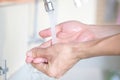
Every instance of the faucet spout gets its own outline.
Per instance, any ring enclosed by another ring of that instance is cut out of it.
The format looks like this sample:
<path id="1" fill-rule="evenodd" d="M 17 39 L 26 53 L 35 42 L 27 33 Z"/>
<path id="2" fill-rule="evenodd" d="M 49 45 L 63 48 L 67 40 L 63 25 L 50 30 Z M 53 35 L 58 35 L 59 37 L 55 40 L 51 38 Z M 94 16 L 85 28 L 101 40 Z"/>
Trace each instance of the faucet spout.
<path id="1" fill-rule="evenodd" d="M 44 1 L 44 5 L 47 13 L 48 12 L 54 11 L 54 9 L 53 2 L 50 0 L 42 0 Z"/>

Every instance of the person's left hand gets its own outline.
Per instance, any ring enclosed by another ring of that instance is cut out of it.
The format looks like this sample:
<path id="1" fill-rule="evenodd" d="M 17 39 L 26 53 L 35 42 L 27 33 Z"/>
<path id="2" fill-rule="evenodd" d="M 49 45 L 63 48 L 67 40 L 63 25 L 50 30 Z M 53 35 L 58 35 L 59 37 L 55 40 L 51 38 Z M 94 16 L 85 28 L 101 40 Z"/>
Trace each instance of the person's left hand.
<path id="1" fill-rule="evenodd" d="M 92 28 L 90 26 L 79 22 L 80 21 L 69 21 L 61 23 L 56 26 L 56 43 L 65 43 L 76 42 L 74 43 L 79 42 L 83 42 L 95 39 L 96 37 L 96 36 L 92 31 L 90 28 Z M 44 37 L 44 39 L 52 36 L 51 33 L 51 32 L 50 28 L 43 30 L 39 32 L 39 34 L 43 39 Z M 53 44 L 52 41 L 53 40 L 50 40 L 46 42 L 45 41 L 44 46 L 46 45 L 47 46 L 51 46 Z"/>

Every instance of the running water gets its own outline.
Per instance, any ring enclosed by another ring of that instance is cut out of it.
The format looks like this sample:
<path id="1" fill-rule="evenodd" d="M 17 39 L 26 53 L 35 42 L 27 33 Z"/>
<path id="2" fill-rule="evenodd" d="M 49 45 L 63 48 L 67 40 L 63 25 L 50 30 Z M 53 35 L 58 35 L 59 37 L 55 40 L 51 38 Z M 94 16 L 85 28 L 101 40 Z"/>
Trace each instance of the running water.
<path id="1" fill-rule="evenodd" d="M 55 29 L 56 23 L 55 12 L 53 11 L 49 11 L 51 12 L 48 12 L 50 22 L 51 32 L 52 36 L 51 34 L 52 38 L 52 44 L 55 44 L 56 42 L 56 27 Z"/>
<path id="2" fill-rule="evenodd" d="M 56 20 L 55 11 L 52 11 L 48 12 L 48 14 L 50 23 L 51 31 L 52 40 L 52 44 L 55 44 L 57 42 L 56 39 L 56 27 L 55 29 L 56 24 Z M 60 80 L 58 79 L 53 79 L 56 80 Z"/>
<path id="3" fill-rule="evenodd" d="M 55 11 L 54 10 L 49 12 L 48 13 L 49 18 L 51 29 L 52 43 L 53 44 L 57 43 L 56 42 L 56 31 L 55 27 L 56 23 Z M 59 79 L 55 79 L 47 76 L 41 72 L 35 69 L 30 65 L 28 66 L 31 72 L 31 80 L 39 80 L 37 79 L 46 80 L 57 80 Z"/>
<path id="4" fill-rule="evenodd" d="M 56 18 L 57 19 L 55 15 L 55 11 L 51 11 L 49 12 L 48 13 L 48 14 L 50 22 L 51 32 L 52 40 L 52 44 L 55 44 L 57 41 L 56 34 L 56 30 L 55 25 L 56 27 L 56 20 L 57 22 Z M 59 79 L 53 79 L 56 80 L 61 80 Z"/>
<path id="5" fill-rule="evenodd" d="M 54 78 L 49 77 L 43 73 L 34 68 L 31 64 L 28 64 L 28 68 L 30 72 L 30 79 L 28 80 L 54 80 Z M 50 27 L 51 25 L 52 39 L 52 43 L 55 43 L 56 41 L 56 37 L 55 28 L 55 24 L 54 11 L 50 12 L 48 12 L 48 14 L 50 18 L 50 25 L 51 23 Z M 35 3 L 35 15 L 34 24 L 35 28 L 34 32 L 34 36 L 36 36 L 37 31 L 36 33 L 37 23 L 38 9 L 38 0 L 36 0 Z"/>

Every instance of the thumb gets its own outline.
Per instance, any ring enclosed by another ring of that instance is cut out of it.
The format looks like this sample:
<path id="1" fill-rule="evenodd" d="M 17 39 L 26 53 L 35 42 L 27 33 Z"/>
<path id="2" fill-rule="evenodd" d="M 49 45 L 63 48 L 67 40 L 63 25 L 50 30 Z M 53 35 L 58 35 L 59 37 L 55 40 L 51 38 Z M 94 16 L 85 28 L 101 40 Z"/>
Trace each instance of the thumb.
<path id="1" fill-rule="evenodd" d="M 40 46 L 36 47 L 27 52 L 27 55 L 26 56 L 27 56 L 26 61 L 27 63 L 30 63 L 34 61 L 35 63 L 41 62 L 42 61 L 43 62 L 43 61 L 47 61 L 45 58 L 46 57 L 46 53 L 48 52 L 46 51 L 47 47 L 51 46 L 52 45 L 52 41 L 50 40 L 44 43 L 41 45 Z M 35 59 L 36 57 L 37 59 Z M 41 58 L 43 58 L 41 59 Z M 34 59 L 35 59 L 35 60 Z"/>
<path id="2" fill-rule="evenodd" d="M 27 56 L 30 57 L 35 58 L 40 57 L 44 57 L 44 55 L 46 52 L 45 48 L 36 47 L 34 48 L 33 48 L 27 52 Z"/>
<path id="3" fill-rule="evenodd" d="M 38 63 L 45 61 L 46 63 L 47 59 L 45 54 L 46 52 L 45 48 L 42 48 L 36 47 L 27 52 L 26 57 L 27 55 L 26 60 L 26 62 L 29 63 L 33 62 L 33 61 L 37 63 L 40 62 Z M 39 57 L 39 61 L 38 59 Z M 37 59 L 36 60 L 36 58 L 37 58 Z"/>
<path id="4" fill-rule="evenodd" d="M 38 70 L 48 75 L 49 75 L 48 70 L 48 64 L 43 63 L 35 64 L 37 63 L 32 63 L 32 66 Z"/>

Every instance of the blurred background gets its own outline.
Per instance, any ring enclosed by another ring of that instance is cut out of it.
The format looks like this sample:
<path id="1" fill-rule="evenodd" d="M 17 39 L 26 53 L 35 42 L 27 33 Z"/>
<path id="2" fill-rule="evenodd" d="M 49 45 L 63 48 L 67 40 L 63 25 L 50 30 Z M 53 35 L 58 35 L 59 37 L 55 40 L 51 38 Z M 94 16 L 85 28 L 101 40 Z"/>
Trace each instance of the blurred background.
<path id="1" fill-rule="evenodd" d="M 23 80 L 29 80 L 25 78 L 29 73 L 29 71 L 26 71 L 25 67 L 26 63 L 25 64 L 26 51 L 34 47 L 39 45 L 45 41 L 40 36 L 39 38 L 38 32 L 46 28 L 50 27 L 49 18 L 48 14 L 45 10 L 43 0 L 15 0 L 0 0 L 0 60 L 6 60 L 6 64 L 8 68 L 7 77 L 8 79 L 13 80 L 19 80 L 22 75 Z M 81 0 L 81 5 L 80 3 L 79 7 L 75 5 L 73 0 L 52 0 L 55 4 L 55 9 L 56 14 L 57 24 L 65 21 L 72 20 L 77 20 L 81 22 L 86 24 L 97 25 L 119 25 L 120 23 L 120 0 Z M 103 57 L 89 58 L 91 59 L 82 60 L 77 64 L 69 71 L 65 75 L 61 80 L 112 80 L 120 80 L 120 57 L 111 56 L 109 57 L 101 56 Z"/>

